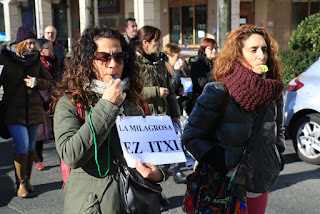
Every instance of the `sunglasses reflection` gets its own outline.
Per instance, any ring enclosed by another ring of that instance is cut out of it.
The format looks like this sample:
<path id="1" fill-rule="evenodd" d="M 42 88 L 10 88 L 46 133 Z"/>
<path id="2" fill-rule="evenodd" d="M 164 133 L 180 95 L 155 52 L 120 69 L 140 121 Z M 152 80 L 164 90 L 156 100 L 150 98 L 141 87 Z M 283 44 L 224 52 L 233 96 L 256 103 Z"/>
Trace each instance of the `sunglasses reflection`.
<path id="1" fill-rule="evenodd" d="M 101 61 L 109 63 L 111 61 L 112 57 L 117 63 L 121 64 L 125 63 L 124 62 L 127 58 L 127 54 L 123 52 L 120 52 L 112 54 L 105 52 L 97 52 L 96 54 L 95 52 L 94 58 L 97 60 L 101 60 Z"/>

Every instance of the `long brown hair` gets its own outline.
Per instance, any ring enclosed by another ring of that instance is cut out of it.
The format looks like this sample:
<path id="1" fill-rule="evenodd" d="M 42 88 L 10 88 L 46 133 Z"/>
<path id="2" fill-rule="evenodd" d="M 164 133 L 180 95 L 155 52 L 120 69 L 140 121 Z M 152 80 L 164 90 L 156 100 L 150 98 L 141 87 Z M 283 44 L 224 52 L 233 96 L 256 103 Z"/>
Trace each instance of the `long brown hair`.
<path id="1" fill-rule="evenodd" d="M 151 42 L 151 40 L 155 39 L 157 42 L 161 37 L 161 32 L 158 28 L 151 26 L 146 25 L 144 26 L 138 30 L 137 35 L 136 47 L 135 47 L 137 51 L 138 51 L 143 55 L 145 52 L 142 46 L 143 39 L 144 40 L 148 41 L 146 42 Z"/>
<path id="2" fill-rule="evenodd" d="M 267 45 L 267 53 L 268 57 L 266 65 L 268 66 L 269 70 L 267 73 L 267 78 L 281 80 L 283 75 L 282 72 L 280 61 L 277 55 L 278 49 L 278 45 L 275 40 L 271 37 L 265 29 L 259 28 L 253 25 L 243 25 L 238 29 L 230 32 L 227 40 L 223 48 L 220 52 L 215 61 L 213 72 L 213 77 L 216 81 L 220 81 L 223 76 L 232 73 L 234 64 L 237 61 L 244 65 L 248 65 L 248 63 L 242 54 L 242 50 L 244 46 L 244 41 L 248 39 L 252 34 L 259 34 L 264 38 Z"/>
<path id="3" fill-rule="evenodd" d="M 57 103 L 60 98 L 65 95 L 69 97 L 74 105 L 79 102 L 83 105 L 84 109 L 88 109 L 92 103 L 92 99 L 88 96 L 89 90 L 86 86 L 87 81 L 97 77 L 93 71 L 93 66 L 94 54 L 97 49 L 96 41 L 101 38 L 109 38 L 119 40 L 123 51 L 128 55 L 128 59 L 124 63 L 123 73 L 121 78 L 129 77 L 130 81 L 130 89 L 127 93 L 127 98 L 132 100 L 136 104 L 136 108 L 140 110 L 140 106 L 143 101 L 142 88 L 143 90 L 143 79 L 140 73 L 140 67 L 136 60 L 136 56 L 134 51 L 127 43 L 122 35 L 116 30 L 103 26 L 92 26 L 84 30 L 81 37 L 74 46 L 71 58 L 66 60 L 64 73 L 62 81 L 56 88 L 52 105 L 52 110 L 54 111 Z"/>

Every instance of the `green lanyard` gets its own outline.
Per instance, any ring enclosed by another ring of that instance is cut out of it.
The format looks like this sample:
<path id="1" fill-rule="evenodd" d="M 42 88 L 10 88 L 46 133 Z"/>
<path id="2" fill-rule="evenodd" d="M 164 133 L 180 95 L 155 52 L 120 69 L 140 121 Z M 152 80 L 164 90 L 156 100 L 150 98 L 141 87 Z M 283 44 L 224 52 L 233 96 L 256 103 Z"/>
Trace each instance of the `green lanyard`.
<path id="1" fill-rule="evenodd" d="M 95 161 L 98 169 L 99 175 L 102 178 L 106 177 L 107 173 L 108 174 L 110 167 L 110 151 L 109 149 L 110 141 L 111 129 L 108 135 L 108 146 L 107 144 L 108 152 L 108 168 L 105 174 L 103 175 L 101 175 L 100 166 L 98 162 L 98 151 L 96 139 L 95 133 L 91 118 L 91 114 L 94 107 L 92 107 L 90 111 L 89 116 L 90 127 L 92 131 L 93 136 L 93 140 L 95 147 Z"/>

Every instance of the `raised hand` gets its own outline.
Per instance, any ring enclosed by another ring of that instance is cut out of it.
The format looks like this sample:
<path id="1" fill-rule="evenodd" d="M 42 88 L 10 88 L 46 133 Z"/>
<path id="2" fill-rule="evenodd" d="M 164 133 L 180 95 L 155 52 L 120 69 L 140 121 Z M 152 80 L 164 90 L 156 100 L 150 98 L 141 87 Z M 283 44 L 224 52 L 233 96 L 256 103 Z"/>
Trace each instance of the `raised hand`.
<path id="1" fill-rule="evenodd" d="M 121 80 L 119 79 L 117 79 L 114 81 L 111 79 L 108 84 L 103 94 L 102 99 L 105 99 L 117 106 L 120 106 L 124 100 L 126 96 L 126 93 L 122 91 L 120 86 Z"/>

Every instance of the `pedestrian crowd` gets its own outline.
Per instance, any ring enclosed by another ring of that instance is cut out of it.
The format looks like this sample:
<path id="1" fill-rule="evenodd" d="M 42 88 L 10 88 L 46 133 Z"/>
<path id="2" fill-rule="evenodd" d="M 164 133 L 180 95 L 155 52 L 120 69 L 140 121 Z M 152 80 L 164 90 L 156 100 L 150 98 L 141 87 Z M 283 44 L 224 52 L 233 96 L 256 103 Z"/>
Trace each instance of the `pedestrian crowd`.
<path id="1" fill-rule="evenodd" d="M 181 207 L 187 213 L 228 213 L 265 214 L 269 192 L 284 166 L 283 153 L 285 149 L 283 121 L 282 72 L 277 55 L 277 43 L 266 30 L 250 25 L 244 25 L 228 34 L 226 42 L 220 51 L 216 41 L 211 38 L 205 38 L 201 41 L 197 56 L 188 59 L 181 55 L 181 47 L 177 44 L 169 43 L 162 47 L 162 33 L 157 27 L 146 25 L 139 29 L 135 19 L 129 18 L 124 21 L 125 34 L 105 26 L 94 26 L 86 28 L 74 45 L 70 57 L 66 58 L 65 49 L 57 40 L 57 29 L 53 26 L 46 26 L 42 38 L 37 39 L 30 27 L 22 26 L 17 31 L 16 40 L 0 48 L 0 85 L 5 90 L 2 102 L 6 104 L 5 122 L 14 143 L 14 163 L 16 179 L 16 195 L 23 198 L 29 197 L 35 189 L 31 181 L 32 168 L 45 172 L 45 162 L 42 155 L 45 142 L 54 139 L 60 159 L 64 183 L 64 213 L 151 213 L 148 207 L 152 207 L 152 213 L 159 213 L 169 205 L 169 201 L 161 191 L 142 190 L 126 180 L 134 179 L 136 183 L 143 183 L 149 190 L 159 183 L 165 182 L 171 174 L 175 183 L 188 185 Z M 195 161 L 193 171 L 188 177 L 184 174 L 179 163 L 156 165 L 138 160 L 134 172 L 127 171 L 127 177 L 123 179 L 119 166 L 126 166 L 127 162 L 122 150 L 116 122 L 119 115 L 132 116 L 152 116 L 167 115 L 178 129 L 184 154 L 190 154 Z M 192 95 L 186 93 L 182 78 L 189 78 L 192 82 Z M 187 123 L 181 121 L 182 115 L 186 115 Z M 150 201 L 153 195 L 157 193 L 156 200 Z M 268 67 L 267 73 L 262 69 L 262 65 Z M 141 197 L 146 202 L 140 203 Z"/>

